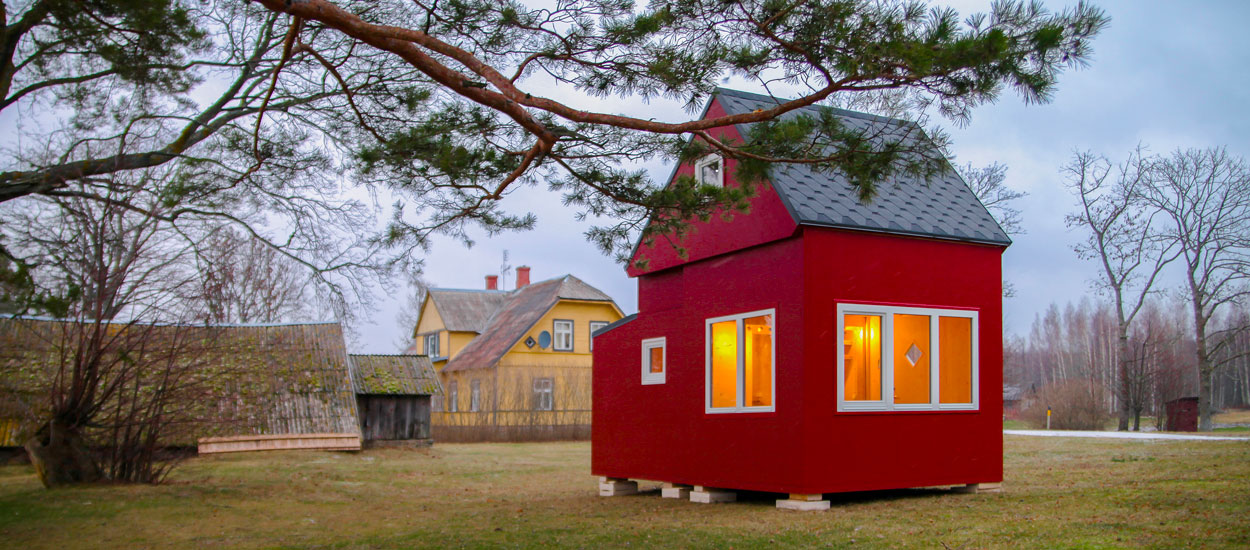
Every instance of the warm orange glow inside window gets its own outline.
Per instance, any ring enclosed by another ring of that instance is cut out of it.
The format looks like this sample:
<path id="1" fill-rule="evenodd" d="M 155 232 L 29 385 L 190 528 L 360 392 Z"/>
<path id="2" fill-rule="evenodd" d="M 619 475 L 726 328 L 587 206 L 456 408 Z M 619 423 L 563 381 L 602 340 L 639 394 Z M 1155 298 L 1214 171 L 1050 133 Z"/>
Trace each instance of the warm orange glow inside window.
<path id="1" fill-rule="evenodd" d="M 967 317 L 939 317 L 940 359 L 940 382 L 939 387 L 940 403 L 972 403 L 972 320 Z"/>
<path id="2" fill-rule="evenodd" d="M 931 402 L 930 387 L 930 316 L 922 315 L 894 314 L 893 318 L 894 390 L 894 402 L 901 404 L 919 404 Z"/>
<path id="3" fill-rule="evenodd" d="M 849 401 L 881 401 L 881 317 L 874 315 L 846 315 L 844 319 L 844 334 L 843 349 L 845 364 L 845 399 Z"/>
<path id="4" fill-rule="evenodd" d="M 663 362 L 664 358 L 664 347 L 652 347 L 650 350 L 650 358 L 649 369 L 651 373 L 664 373 L 664 366 Z"/>
<path id="5" fill-rule="evenodd" d="M 772 406 L 772 340 L 773 332 L 771 315 L 744 318 L 745 348 L 745 407 Z"/>
<path id="6" fill-rule="evenodd" d="M 712 395 L 711 404 L 712 408 L 735 407 L 737 403 L 737 325 L 735 320 L 712 323 L 711 328 L 711 371 L 711 389 Z"/>

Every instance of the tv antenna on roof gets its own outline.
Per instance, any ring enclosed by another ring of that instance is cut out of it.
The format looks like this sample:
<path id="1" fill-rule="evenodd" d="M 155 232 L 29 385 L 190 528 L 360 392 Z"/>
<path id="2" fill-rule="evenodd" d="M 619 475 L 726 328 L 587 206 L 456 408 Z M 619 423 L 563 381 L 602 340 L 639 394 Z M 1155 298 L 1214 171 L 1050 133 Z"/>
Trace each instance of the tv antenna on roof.
<path id="1" fill-rule="evenodd" d="M 500 283 L 498 289 L 507 289 L 506 282 L 507 275 L 512 272 L 512 267 L 508 262 L 509 256 L 509 252 L 505 249 L 502 254 L 502 262 L 500 266 Z"/>

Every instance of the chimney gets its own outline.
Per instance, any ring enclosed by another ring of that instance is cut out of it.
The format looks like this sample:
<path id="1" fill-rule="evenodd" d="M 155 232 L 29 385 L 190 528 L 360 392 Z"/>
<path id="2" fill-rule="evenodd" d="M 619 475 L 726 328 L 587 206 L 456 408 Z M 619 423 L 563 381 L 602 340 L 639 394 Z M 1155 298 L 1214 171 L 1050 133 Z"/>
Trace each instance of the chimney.
<path id="1" fill-rule="evenodd" d="M 498 275 L 486 275 L 485 277 L 487 290 L 498 290 Z"/>
<path id="2" fill-rule="evenodd" d="M 516 288 L 520 289 L 530 284 L 530 266 L 521 266 L 516 268 Z"/>

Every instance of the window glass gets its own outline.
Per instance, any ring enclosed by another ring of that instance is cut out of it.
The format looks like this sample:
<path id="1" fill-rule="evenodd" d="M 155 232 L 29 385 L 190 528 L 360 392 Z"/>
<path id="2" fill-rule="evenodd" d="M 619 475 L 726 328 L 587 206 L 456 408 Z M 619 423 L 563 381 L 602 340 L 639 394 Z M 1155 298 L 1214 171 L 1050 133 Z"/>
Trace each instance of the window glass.
<path id="1" fill-rule="evenodd" d="M 448 406 L 450 412 L 458 412 L 458 386 L 456 382 L 450 382 L 449 389 Z"/>
<path id="2" fill-rule="evenodd" d="M 471 383 L 471 393 L 470 412 L 476 412 L 480 411 L 480 380 L 473 380 Z"/>
<path id="3" fill-rule="evenodd" d="M 723 176 L 722 172 L 723 162 L 721 158 L 717 155 L 709 155 L 699 160 L 696 166 L 696 178 L 699 183 L 718 186 L 723 186 Z"/>
<path id="4" fill-rule="evenodd" d="M 650 348 L 649 373 L 664 373 L 664 348 L 660 346 Z"/>
<path id="5" fill-rule="evenodd" d="M 425 336 L 425 347 L 426 355 L 430 357 L 439 357 L 439 343 L 438 334 L 436 333 Z"/>
<path id="6" fill-rule="evenodd" d="M 589 343 L 590 341 L 589 349 L 593 352 L 593 344 L 595 331 L 607 326 L 610 323 L 602 321 L 591 321 L 589 324 Z"/>
<path id="7" fill-rule="evenodd" d="M 554 321 L 554 350 L 569 351 L 573 349 L 573 322 L 565 320 Z"/>
<path id="8" fill-rule="evenodd" d="M 772 348 L 773 330 L 772 315 L 744 318 L 744 335 L 745 339 L 744 362 L 744 370 L 745 407 L 772 406 L 772 386 L 773 352 Z"/>
<path id="9" fill-rule="evenodd" d="M 549 411 L 553 410 L 553 378 L 535 378 L 533 382 L 534 400 L 534 410 Z"/>
<path id="10" fill-rule="evenodd" d="M 716 408 L 735 407 L 737 403 L 737 322 L 733 320 L 711 323 L 711 407 Z"/>
<path id="11" fill-rule="evenodd" d="M 845 362 L 845 399 L 849 401 L 881 401 L 881 317 L 874 315 L 844 315 L 844 331 L 843 350 Z"/>
<path id="12" fill-rule="evenodd" d="M 900 404 L 919 404 L 931 402 L 930 383 L 930 315 L 895 314 L 893 318 L 894 390 L 894 402 Z"/>
<path id="13" fill-rule="evenodd" d="M 939 321 L 939 363 L 941 367 L 939 378 L 940 403 L 972 403 L 972 322 L 971 318 L 940 316 Z"/>

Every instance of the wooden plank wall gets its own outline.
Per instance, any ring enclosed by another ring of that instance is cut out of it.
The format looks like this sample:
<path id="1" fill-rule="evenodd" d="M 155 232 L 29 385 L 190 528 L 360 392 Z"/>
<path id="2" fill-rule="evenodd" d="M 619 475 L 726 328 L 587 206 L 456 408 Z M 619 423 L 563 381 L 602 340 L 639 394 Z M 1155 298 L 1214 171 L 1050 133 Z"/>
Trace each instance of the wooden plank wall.
<path id="1" fill-rule="evenodd" d="M 362 439 L 366 441 L 430 439 L 430 397 L 425 395 L 357 395 L 357 402 L 361 423 Z"/>

